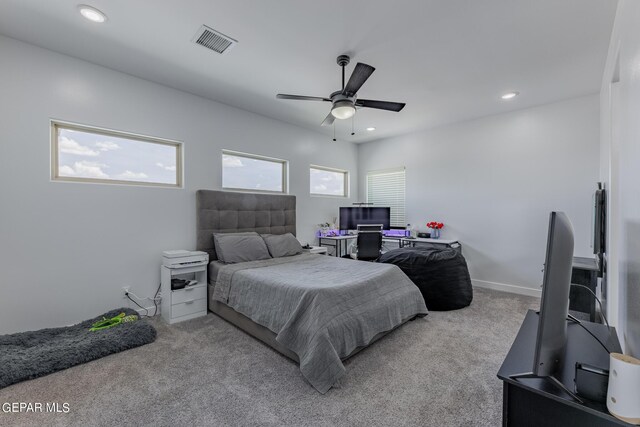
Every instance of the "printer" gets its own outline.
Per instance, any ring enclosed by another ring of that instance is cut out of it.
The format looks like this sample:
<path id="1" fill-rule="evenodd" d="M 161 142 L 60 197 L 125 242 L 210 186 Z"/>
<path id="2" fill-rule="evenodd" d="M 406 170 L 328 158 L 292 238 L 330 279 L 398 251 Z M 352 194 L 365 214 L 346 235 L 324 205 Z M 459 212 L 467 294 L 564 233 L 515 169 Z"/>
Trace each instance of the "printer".
<path id="1" fill-rule="evenodd" d="M 207 265 L 209 258 L 207 252 L 198 251 L 176 250 L 163 251 L 163 266 L 170 268 L 183 268 L 203 265 Z"/>

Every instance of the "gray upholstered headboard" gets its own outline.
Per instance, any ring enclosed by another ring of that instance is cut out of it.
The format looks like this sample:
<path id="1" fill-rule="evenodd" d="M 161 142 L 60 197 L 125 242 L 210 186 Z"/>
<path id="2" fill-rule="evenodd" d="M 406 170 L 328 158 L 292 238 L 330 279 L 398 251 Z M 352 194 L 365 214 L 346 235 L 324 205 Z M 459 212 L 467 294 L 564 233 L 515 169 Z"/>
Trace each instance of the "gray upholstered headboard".
<path id="1" fill-rule="evenodd" d="M 196 194 L 197 228 L 197 250 L 209 252 L 210 260 L 216 260 L 212 233 L 241 232 L 253 231 L 263 234 L 282 234 L 289 233 L 296 234 L 296 197 L 291 195 L 280 195 L 258 194 L 208 190 L 198 190 Z"/>

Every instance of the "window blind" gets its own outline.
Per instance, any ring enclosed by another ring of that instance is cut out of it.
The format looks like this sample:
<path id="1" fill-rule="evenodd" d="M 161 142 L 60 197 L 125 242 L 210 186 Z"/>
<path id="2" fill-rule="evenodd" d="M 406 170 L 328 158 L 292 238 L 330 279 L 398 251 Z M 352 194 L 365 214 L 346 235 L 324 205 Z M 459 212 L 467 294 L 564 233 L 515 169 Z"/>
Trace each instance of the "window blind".
<path id="1" fill-rule="evenodd" d="M 367 202 L 373 204 L 373 206 L 390 207 L 391 223 L 391 227 L 402 227 L 406 226 L 405 217 L 405 188 L 406 184 L 405 177 L 405 167 L 401 168 L 378 171 L 369 171 L 367 174 Z"/>

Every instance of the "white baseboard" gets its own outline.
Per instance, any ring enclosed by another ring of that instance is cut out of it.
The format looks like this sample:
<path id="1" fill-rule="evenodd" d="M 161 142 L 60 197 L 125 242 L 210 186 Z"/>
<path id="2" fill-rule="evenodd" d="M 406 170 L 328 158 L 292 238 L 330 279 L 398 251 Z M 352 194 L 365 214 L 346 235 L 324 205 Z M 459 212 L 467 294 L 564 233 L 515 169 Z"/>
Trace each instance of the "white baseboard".
<path id="1" fill-rule="evenodd" d="M 472 279 L 472 283 L 474 287 L 484 288 L 489 289 L 512 293 L 536 297 L 541 297 L 541 290 L 532 288 L 515 285 L 492 282 L 480 280 Z"/>

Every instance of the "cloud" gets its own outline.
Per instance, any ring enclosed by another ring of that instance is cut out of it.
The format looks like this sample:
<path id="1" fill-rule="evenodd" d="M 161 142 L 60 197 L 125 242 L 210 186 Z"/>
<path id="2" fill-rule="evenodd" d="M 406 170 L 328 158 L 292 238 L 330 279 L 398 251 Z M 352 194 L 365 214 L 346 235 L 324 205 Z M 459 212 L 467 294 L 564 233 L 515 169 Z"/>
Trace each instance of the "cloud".
<path id="1" fill-rule="evenodd" d="M 121 148 L 119 145 L 111 141 L 106 141 L 102 142 L 96 142 L 95 145 L 99 150 L 104 152 L 109 151 L 117 150 Z"/>
<path id="2" fill-rule="evenodd" d="M 73 176 L 76 174 L 75 170 L 71 167 L 67 165 L 62 165 L 64 166 L 60 167 L 59 172 L 61 176 Z"/>
<path id="3" fill-rule="evenodd" d="M 76 141 L 65 136 L 61 136 L 58 142 L 58 146 L 61 153 L 72 154 L 82 156 L 97 156 L 100 154 L 99 151 L 92 150 L 91 148 L 82 145 L 77 142 Z"/>
<path id="4" fill-rule="evenodd" d="M 126 180 L 136 180 L 147 179 L 148 175 L 142 172 L 137 173 L 127 170 L 125 172 L 120 174 L 116 176 L 116 178 Z"/>
<path id="5" fill-rule="evenodd" d="M 327 189 L 327 187 L 325 185 L 321 184 L 320 185 L 316 185 L 313 187 L 314 191 L 326 191 Z"/>
<path id="6" fill-rule="evenodd" d="M 109 175 L 101 169 L 109 166 L 100 163 L 85 161 L 74 162 L 73 166 L 66 165 L 60 166 L 59 172 L 61 176 L 69 176 L 87 178 L 109 179 Z"/>
<path id="7" fill-rule="evenodd" d="M 241 160 L 240 158 L 234 156 L 224 155 L 223 156 L 223 167 L 243 167 L 244 165 Z"/>
<path id="8" fill-rule="evenodd" d="M 156 167 L 157 166 L 164 169 L 168 171 L 176 171 L 176 167 L 175 165 L 171 166 L 166 166 L 162 163 L 161 164 L 160 162 L 156 163 Z"/>

